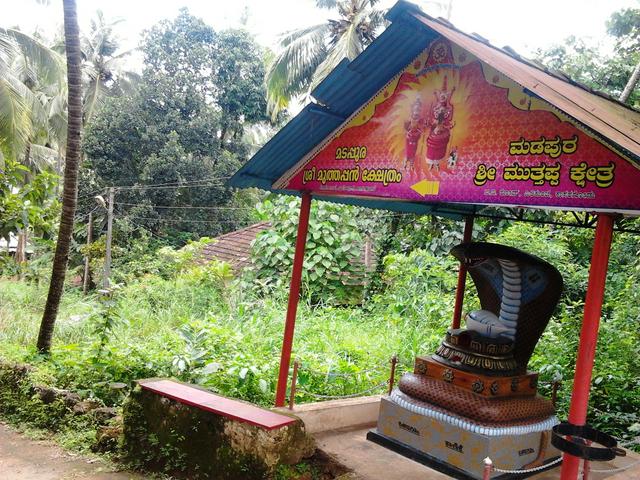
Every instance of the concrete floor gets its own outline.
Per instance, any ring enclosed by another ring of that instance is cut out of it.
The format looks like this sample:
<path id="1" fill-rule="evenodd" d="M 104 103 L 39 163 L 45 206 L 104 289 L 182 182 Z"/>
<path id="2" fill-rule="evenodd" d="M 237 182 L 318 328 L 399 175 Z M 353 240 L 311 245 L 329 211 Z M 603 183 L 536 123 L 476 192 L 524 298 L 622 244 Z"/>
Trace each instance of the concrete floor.
<path id="1" fill-rule="evenodd" d="M 365 428 L 335 430 L 314 434 L 318 447 L 334 457 L 347 467 L 353 470 L 354 474 L 361 480 L 446 480 L 450 477 L 404 457 L 394 452 L 367 440 L 365 435 L 372 426 Z M 588 480 L 640 480 L 640 463 L 627 471 L 611 473 L 591 473 Z M 613 462 L 597 462 L 592 464 L 594 469 L 603 470 L 622 467 L 640 461 L 640 455 L 629 452 L 628 457 L 619 457 Z M 560 476 L 560 467 L 528 478 L 535 480 L 558 480 Z"/>
<path id="2" fill-rule="evenodd" d="M 112 468 L 99 458 L 90 458 L 67 452 L 50 442 L 46 441 L 34 441 L 16 432 L 6 425 L 0 423 L 0 480 L 142 480 L 146 478 L 136 474 L 125 472 L 114 472 Z"/>

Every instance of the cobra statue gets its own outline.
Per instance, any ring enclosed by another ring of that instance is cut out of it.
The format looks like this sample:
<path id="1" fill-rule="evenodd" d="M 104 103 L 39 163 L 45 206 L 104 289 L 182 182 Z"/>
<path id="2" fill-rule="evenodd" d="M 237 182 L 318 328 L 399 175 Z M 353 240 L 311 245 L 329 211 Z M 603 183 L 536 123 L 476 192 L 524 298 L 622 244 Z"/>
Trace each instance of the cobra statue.
<path id="1" fill-rule="evenodd" d="M 536 345 L 543 333 L 559 300 L 563 286 L 562 277 L 556 268 L 542 259 L 508 246 L 482 242 L 472 242 L 457 246 L 450 252 L 466 265 L 477 290 L 481 308 L 470 311 L 465 318 L 467 328 L 449 329 L 444 340 L 433 356 L 417 357 L 414 372 L 402 376 L 394 399 L 427 408 L 445 409 L 449 413 L 466 421 L 497 425 L 505 422 L 528 423 L 555 421 L 553 404 L 537 394 L 537 373 L 527 371 L 527 366 Z"/>
<path id="2" fill-rule="evenodd" d="M 457 246 L 450 251 L 457 259 L 465 264 L 477 289 L 482 309 L 469 312 L 466 317 L 467 330 L 476 333 L 483 339 L 505 340 L 513 345 L 512 349 L 516 373 L 524 373 L 534 349 L 543 333 L 560 298 L 563 286 L 562 277 L 556 268 L 542 259 L 508 246 L 483 242 L 474 242 Z"/>
<path id="3" fill-rule="evenodd" d="M 538 393 L 538 373 L 527 370 L 530 358 L 549 321 L 561 295 L 563 283 L 560 273 L 546 261 L 512 247 L 482 242 L 472 242 L 457 246 L 450 252 L 466 266 L 477 291 L 478 299 L 464 299 L 470 311 L 465 315 L 465 328 L 450 328 L 434 354 L 416 357 L 413 372 L 402 375 L 396 388 L 381 399 L 377 427 L 367 434 L 367 438 L 458 478 L 478 480 L 485 477 L 484 459 L 489 458 L 504 471 L 538 469 L 546 464 L 554 465 L 561 453 L 551 441 L 552 431 L 559 423 L 553 402 Z"/>

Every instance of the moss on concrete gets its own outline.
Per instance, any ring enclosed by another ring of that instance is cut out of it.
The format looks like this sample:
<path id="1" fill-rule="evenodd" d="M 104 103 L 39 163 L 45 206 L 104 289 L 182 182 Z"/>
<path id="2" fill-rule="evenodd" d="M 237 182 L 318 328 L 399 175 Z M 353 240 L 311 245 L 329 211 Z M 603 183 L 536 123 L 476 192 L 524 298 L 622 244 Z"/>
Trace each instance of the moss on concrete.
<path id="1" fill-rule="evenodd" d="M 278 429 L 269 431 L 174 401 L 136 386 L 124 406 L 124 430 L 123 451 L 127 461 L 139 467 L 192 479 L 202 478 L 226 480 L 255 479 L 270 479 L 279 464 L 294 464 L 315 451 L 313 440 L 305 433 L 302 421 Z"/>

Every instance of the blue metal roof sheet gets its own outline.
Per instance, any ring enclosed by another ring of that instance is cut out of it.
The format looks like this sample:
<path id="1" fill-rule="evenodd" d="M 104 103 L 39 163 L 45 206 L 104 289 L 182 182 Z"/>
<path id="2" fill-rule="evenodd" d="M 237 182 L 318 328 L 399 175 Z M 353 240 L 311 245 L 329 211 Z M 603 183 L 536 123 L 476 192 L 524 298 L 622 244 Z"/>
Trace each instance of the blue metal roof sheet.
<path id="1" fill-rule="evenodd" d="M 316 145 L 342 124 L 345 118 L 334 114 L 321 106 L 310 104 L 288 123 L 246 164 L 230 179 L 229 184 L 234 187 L 244 188 L 256 187 L 271 191 L 273 182 L 281 176 L 293 165 Z"/>
<path id="2" fill-rule="evenodd" d="M 272 184 L 336 129 L 424 49 L 437 34 L 416 21 L 414 17 L 404 14 L 416 11 L 417 6 L 404 2 L 399 2 L 387 13 L 387 18 L 393 22 L 378 38 L 353 61 L 343 60 L 315 89 L 311 94 L 318 104 L 308 105 L 286 125 L 230 179 L 229 185 L 240 188 L 256 187 L 273 192 L 297 195 L 299 192 L 272 189 Z M 382 199 L 323 196 L 313 196 L 317 199 L 372 208 L 422 214 L 432 213 L 457 218 L 478 209 L 472 205 L 431 204 Z"/>
<path id="3" fill-rule="evenodd" d="M 402 0 L 388 11 L 387 18 L 392 22 L 384 32 L 353 61 L 343 60 L 311 93 L 317 104 L 308 105 L 282 129 L 229 180 L 229 186 L 242 188 L 256 187 L 278 193 L 295 194 L 300 192 L 273 189 L 273 183 L 324 140 L 417 56 L 434 38 L 443 33 L 436 31 L 450 25 L 426 25 L 431 18 L 423 14 L 419 7 Z M 314 196 L 314 198 L 359 206 L 422 214 L 434 214 L 456 218 L 482 209 L 483 205 L 461 204 L 434 204 L 402 201 L 393 199 L 377 199 L 357 197 Z M 501 70 L 508 75 L 532 65 L 507 52 L 485 44 L 486 48 L 502 53 L 514 63 Z M 625 116 L 637 115 L 637 111 L 617 106 L 622 113 L 616 111 L 615 119 L 630 123 Z M 577 103 L 588 96 L 592 102 L 595 93 L 579 88 L 577 93 L 573 92 Z M 615 101 L 601 98 L 610 109 Z M 548 71 L 539 71 L 551 75 Z M 466 36 L 472 42 L 472 37 Z"/>

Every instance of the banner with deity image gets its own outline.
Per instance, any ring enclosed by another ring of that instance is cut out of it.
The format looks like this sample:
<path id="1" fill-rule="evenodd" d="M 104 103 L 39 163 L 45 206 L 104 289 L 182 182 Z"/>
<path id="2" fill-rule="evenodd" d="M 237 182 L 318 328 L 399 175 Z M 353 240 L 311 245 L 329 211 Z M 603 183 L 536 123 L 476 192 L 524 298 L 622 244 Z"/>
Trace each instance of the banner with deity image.
<path id="1" fill-rule="evenodd" d="M 445 39 L 436 40 L 324 143 L 283 176 L 273 187 L 330 195 L 393 198 L 414 201 L 621 210 L 640 211 L 640 172 L 637 166 L 580 128 L 570 119 L 505 76 Z"/>

